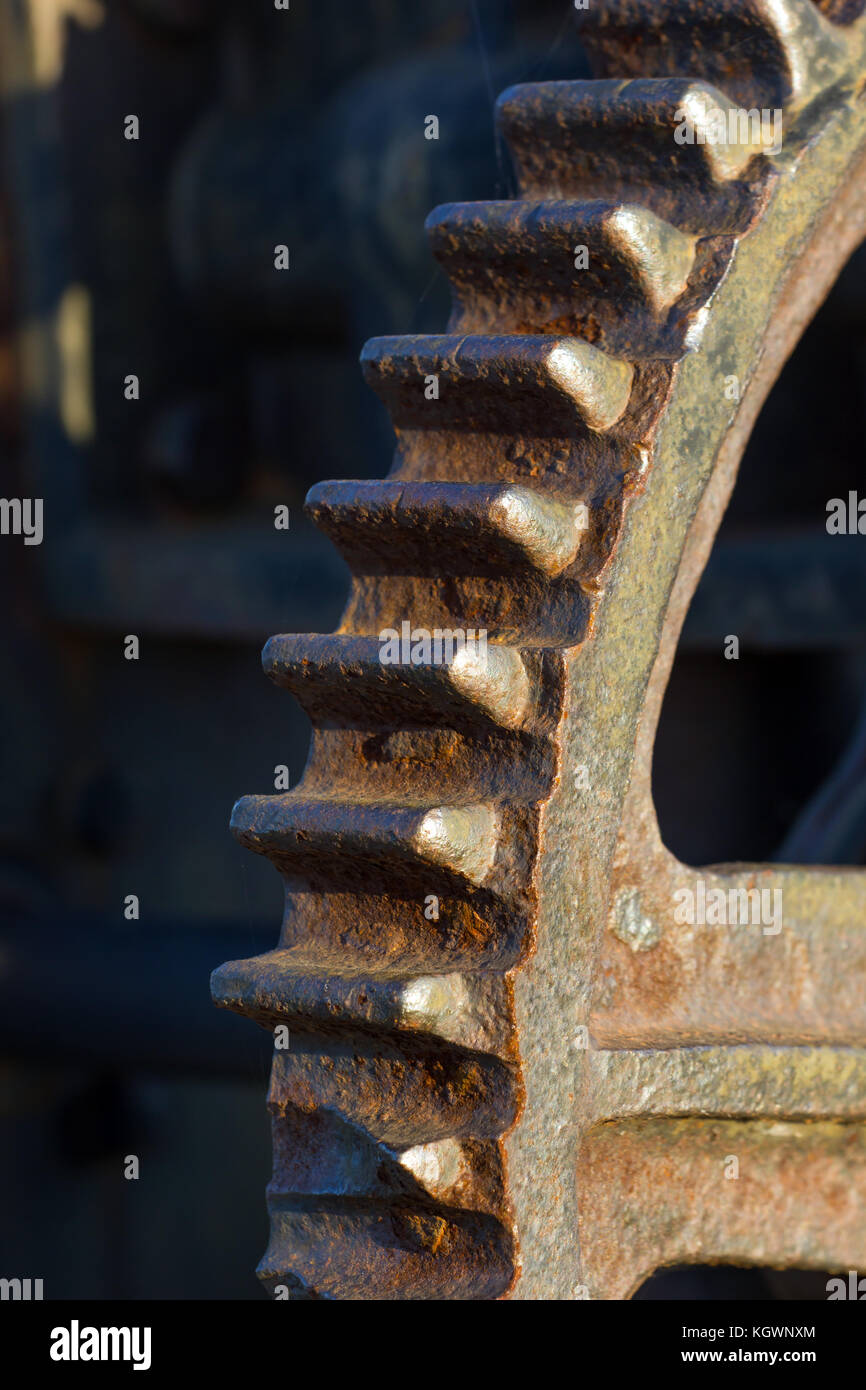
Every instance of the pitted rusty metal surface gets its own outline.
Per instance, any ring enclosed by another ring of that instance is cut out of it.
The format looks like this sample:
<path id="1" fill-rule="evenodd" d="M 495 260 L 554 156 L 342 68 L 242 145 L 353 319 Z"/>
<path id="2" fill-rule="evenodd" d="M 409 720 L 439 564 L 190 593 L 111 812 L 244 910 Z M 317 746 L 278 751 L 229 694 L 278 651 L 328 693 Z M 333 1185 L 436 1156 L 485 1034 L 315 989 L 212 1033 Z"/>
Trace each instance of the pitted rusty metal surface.
<path id="1" fill-rule="evenodd" d="M 862 995 L 866 874 L 859 870 L 680 865 L 661 844 L 649 787 L 655 727 L 680 628 L 730 492 L 749 430 L 786 357 L 866 228 L 865 4 L 790 0 L 594 0 L 582 28 L 600 80 L 512 87 L 499 101 L 499 121 L 519 174 L 518 200 L 437 208 L 428 221 L 433 248 L 455 287 L 447 336 L 377 339 L 363 353 L 364 374 L 392 411 L 398 451 L 386 482 L 320 484 L 309 497 L 312 514 L 349 560 L 355 578 L 338 634 L 273 638 L 264 652 L 267 674 L 298 697 L 314 723 L 309 763 L 297 790 L 239 801 L 232 825 L 241 842 L 270 857 L 286 880 L 286 915 L 276 951 L 215 972 L 216 1003 L 290 1030 L 289 1049 L 276 1051 L 270 1093 L 275 1152 L 271 1241 L 259 1274 L 299 1298 L 626 1298 L 660 1265 L 714 1261 L 827 1268 L 866 1267 L 866 1009 Z M 379 633 L 413 629 L 487 630 L 489 661 L 382 665 Z M 689 924 L 676 913 L 684 891 L 751 904 L 763 888 L 774 912 L 742 926 Z M 785 112 L 779 149 L 738 124 L 737 106 Z M 734 138 L 711 139 L 718 112 Z M 587 271 L 574 270 L 576 246 L 588 249 Z M 673 138 L 686 113 L 693 140 Z"/>

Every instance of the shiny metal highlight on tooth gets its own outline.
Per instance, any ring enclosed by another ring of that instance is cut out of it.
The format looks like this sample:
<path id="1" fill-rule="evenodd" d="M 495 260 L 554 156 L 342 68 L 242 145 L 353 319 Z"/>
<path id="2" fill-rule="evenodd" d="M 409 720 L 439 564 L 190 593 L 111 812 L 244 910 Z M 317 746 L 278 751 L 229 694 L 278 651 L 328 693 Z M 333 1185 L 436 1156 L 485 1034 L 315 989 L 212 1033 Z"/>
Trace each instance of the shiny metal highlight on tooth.
<path id="1" fill-rule="evenodd" d="M 488 876 L 495 859 L 498 837 L 498 821 L 495 811 L 490 807 L 482 805 L 471 807 L 437 807 L 427 812 L 411 839 L 411 845 L 422 859 L 462 875 L 475 884 L 481 885 Z"/>
<path id="2" fill-rule="evenodd" d="M 478 706 L 504 727 L 517 727 L 524 721 L 530 706 L 530 686 L 525 666 L 518 652 L 508 647 L 487 643 L 483 652 L 476 647 L 464 646 L 445 670 L 446 675 L 452 686 L 471 703 Z"/>
<path id="3" fill-rule="evenodd" d="M 502 534 L 520 546 L 535 566 L 550 576 L 554 576 L 572 564 L 577 555 L 585 529 L 586 510 L 583 504 L 569 505 L 544 498 L 528 489 L 515 485 L 503 489 L 496 497 L 490 509 L 491 518 Z"/>
<path id="4" fill-rule="evenodd" d="M 635 274 L 651 307 L 657 314 L 671 306 L 683 293 L 694 264 L 696 238 L 680 231 L 644 208 L 634 205 L 619 205 L 605 219 L 605 228 L 610 241 L 634 267 Z"/>
<path id="5" fill-rule="evenodd" d="M 622 417 L 628 404 L 634 373 L 631 364 L 613 359 L 590 345 L 578 339 L 557 341 L 546 357 L 546 365 L 551 378 L 576 402 L 586 422 L 592 429 L 600 431 L 609 429 Z"/>

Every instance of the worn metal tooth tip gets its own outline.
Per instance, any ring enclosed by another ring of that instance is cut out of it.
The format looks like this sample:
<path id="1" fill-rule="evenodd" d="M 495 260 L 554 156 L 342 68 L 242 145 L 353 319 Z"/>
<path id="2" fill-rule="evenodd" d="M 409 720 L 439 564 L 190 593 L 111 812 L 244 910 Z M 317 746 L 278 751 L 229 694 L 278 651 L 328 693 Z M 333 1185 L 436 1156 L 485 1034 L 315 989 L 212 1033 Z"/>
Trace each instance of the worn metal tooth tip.
<path id="1" fill-rule="evenodd" d="M 412 843 L 418 854 L 430 863 L 457 872 L 479 886 L 486 880 L 493 866 L 496 854 L 499 828 L 498 817 L 494 809 L 486 804 L 467 807 L 438 807 L 430 810 L 423 817 L 413 837 Z"/>
<path id="2" fill-rule="evenodd" d="M 719 180 L 734 179 L 740 176 L 755 156 L 771 152 L 773 140 L 764 138 L 762 125 L 743 118 L 743 111 L 713 87 L 703 83 L 694 83 L 687 87 L 680 99 L 679 116 L 691 143 L 695 143 L 703 149 L 707 161 Z"/>
<path id="3" fill-rule="evenodd" d="M 588 514 L 585 504 L 566 504 L 547 499 L 528 489 L 515 485 L 501 490 L 491 508 L 491 518 L 502 534 L 523 550 L 537 568 L 551 576 L 557 575 L 576 559 L 587 524 Z"/>
<path id="4" fill-rule="evenodd" d="M 422 1021 L 433 1029 L 440 1024 L 444 1016 L 458 1016 L 470 1006 L 465 977 L 458 973 L 417 976 L 403 984 L 400 991 L 400 1008 L 403 1015 Z"/>
<path id="5" fill-rule="evenodd" d="M 398 1161 L 431 1196 L 443 1198 L 467 1178 L 470 1168 L 464 1144 L 459 1139 L 449 1138 L 438 1142 L 419 1145 L 402 1151 Z"/>
<path id="6" fill-rule="evenodd" d="M 636 205 L 623 204 L 613 210 L 606 221 L 606 229 L 610 240 L 632 264 L 647 300 L 657 313 L 675 303 L 683 293 L 695 261 L 696 237 L 684 233 L 646 209 Z"/>
<path id="7" fill-rule="evenodd" d="M 551 378 L 576 402 L 587 424 L 596 431 L 607 430 L 620 419 L 628 405 L 634 373 L 632 365 L 610 357 L 593 346 L 578 339 L 558 341 L 547 354 L 546 365 Z"/>
<path id="8" fill-rule="evenodd" d="M 524 720 L 530 707 L 530 687 L 527 672 L 519 653 L 509 648 L 487 644 L 483 650 L 465 645 L 455 656 L 447 671 L 451 684 L 463 696 L 504 727 L 518 727 Z"/>

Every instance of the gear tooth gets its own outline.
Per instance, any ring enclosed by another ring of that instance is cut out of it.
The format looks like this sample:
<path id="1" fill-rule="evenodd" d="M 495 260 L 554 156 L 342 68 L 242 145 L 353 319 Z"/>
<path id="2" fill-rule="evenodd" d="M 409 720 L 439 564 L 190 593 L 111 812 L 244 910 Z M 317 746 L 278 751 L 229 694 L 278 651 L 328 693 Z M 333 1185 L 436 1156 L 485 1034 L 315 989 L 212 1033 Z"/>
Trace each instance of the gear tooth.
<path id="1" fill-rule="evenodd" d="M 511 572 L 514 567 L 531 568 L 552 578 L 575 562 L 589 521 L 586 504 L 557 501 L 522 485 L 488 485 L 388 482 L 326 483 L 311 489 L 307 504 L 314 521 L 340 549 L 356 573 L 373 573 L 402 568 L 417 574 L 437 566 L 447 546 L 452 573 L 477 572 L 482 558 L 485 568 Z M 564 375 L 572 366 L 578 372 L 581 358 L 565 355 L 559 365 Z"/>
<path id="2" fill-rule="evenodd" d="M 819 91 L 830 85 L 845 65 L 845 33 L 834 27 L 811 0 L 655 0 L 648 6 L 641 0 L 597 0 L 578 17 L 583 43 L 600 73 L 606 76 L 699 77 L 719 86 L 730 96 L 747 107 L 786 107 L 790 114 L 803 107 Z M 857 12 L 852 6 L 847 17 L 854 18 Z M 844 19 L 847 6 L 837 8 Z"/>
<path id="3" fill-rule="evenodd" d="M 396 1040 L 386 1043 L 378 1040 L 366 1047 L 356 1039 L 330 1043 L 325 1051 L 315 1038 L 311 1043 L 274 1054 L 270 1099 L 272 1113 L 279 1114 L 287 1105 L 305 1112 L 322 1107 L 383 1145 L 407 1147 L 456 1136 L 495 1140 L 514 1122 L 519 1097 L 512 1069 L 498 1058 L 452 1046 L 421 1049 Z"/>
<path id="4" fill-rule="evenodd" d="M 700 235 L 743 230 L 754 214 L 754 182 L 765 163 L 766 145 L 754 139 L 751 123 L 732 122 L 737 110 L 727 96 L 706 83 L 677 77 L 657 80 L 546 82 L 509 88 L 498 101 L 498 120 L 514 157 L 522 194 L 525 198 L 589 199 L 638 204 L 685 232 Z M 721 112 L 734 137 L 723 144 L 703 141 L 709 112 Z M 695 129 L 684 129 L 686 113 Z M 677 130 L 692 138 L 677 139 Z"/>
<path id="5" fill-rule="evenodd" d="M 289 1279 L 298 1296 L 345 1300 L 356 1299 L 496 1299 L 506 1291 L 514 1277 L 514 1255 L 510 1236 L 495 1218 L 414 1204 L 344 1202 L 316 1211 L 305 1207 L 289 1196 L 270 1200 L 271 1241 L 257 1273 L 270 1290 Z"/>
<path id="6" fill-rule="evenodd" d="M 317 963 L 297 951 L 279 949 L 255 958 L 225 963 L 212 974 L 212 998 L 218 1006 L 250 1017 L 268 1030 L 285 1024 L 292 1032 L 323 1039 L 348 1038 L 391 1040 L 421 1036 L 468 1049 L 506 1055 L 510 1040 L 510 1010 L 503 976 L 456 972 L 434 975 L 396 976 L 389 972 L 361 975 L 316 973 Z"/>
<path id="7" fill-rule="evenodd" d="M 739 108 L 715 89 L 705 84 L 692 83 L 683 92 L 680 103 L 680 109 L 690 122 L 694 130 L 698 149 L 705 150 L 707 160 L 716 178 L 720 181 L 739 178 L 753 158 L 767 152 L 767 145 L 755 132 L 750 122 L 743 124 L 736 120 L 737 138 L 714 142 L 714 122 L 719 111 L 724 114 L 726 127 L 730 126 L 734 116 L 738 116 Z"/>
<path id="8" fill-rule="evenodd" d="M 389 408 L 396 428 L 461 428 L 484 430 L 508 420 L 516 434 L 545 418 L 547 429 L 571 432 L 581 424 L 596 432 L 610 429 L 626 411 L 634 368 L 577 339 L 517 335 L 498 337 L 472 336 L 381 338 L 369 340 L 361 356 L 366 380 Z M 425 381 L 437 378 L 437 398 L 425 397 Z"/>
<path id="9" fill-rule="evenodd" d="M 434 254 L 449 275 L 456 301 L 456 325 L 495 332 L 554 331 L 557 324 L 574 323 L 579 337 L 581 325 L 599 322 L 601 339 L 608 340 L 625 319 L 624 309 L 656 320 L 683 295 L 695 261 L 696 240 L 637 205 L 548 200 L 537 203 L 505 202 L 454 204 L 437 209 L 426 223 Z M 644 354 L 652 355 L 659 335 L 648 331 Z M 579 267 L 575 264 L 577 248 L 586 248 L 587 263 Z"/>
<path id="10" fill-rule="evenodd" d="M 530 679 L 520 653 L 506 646 L 473 643 L 459 647 L 444 664 L 384 664 L 382 639 L 376 637 L 280 635 L 269 640 L 263 654 L 263 669 L 277 684 L 293 692 L 311 718 L 362 719 L 366 727 L 394 727 L 406 720 L 426 725 L 440 723 L 443 718 L 458 721 L 490 721 L 508 729 L 523 725 L 531 709 Z"/>
<path id="11" fill-rule="evenodd" d="M 421 865 L 441 869 L 454 878 L 480 886 L 488 879 L 496 854 L 499 823 L 496 810 L 490 806 L 440 806 L 423 809 L 383 803 L 349 803 L 333 800 L 306 800 L 291 793 L 281 796 L 250 796 L 241 799 L 234 808 L 230 827 L 241 844 L 273 859 L 284 872 L 301 876 L 326 869 L 336 872 L 349 866 L 387 871 Z"/>

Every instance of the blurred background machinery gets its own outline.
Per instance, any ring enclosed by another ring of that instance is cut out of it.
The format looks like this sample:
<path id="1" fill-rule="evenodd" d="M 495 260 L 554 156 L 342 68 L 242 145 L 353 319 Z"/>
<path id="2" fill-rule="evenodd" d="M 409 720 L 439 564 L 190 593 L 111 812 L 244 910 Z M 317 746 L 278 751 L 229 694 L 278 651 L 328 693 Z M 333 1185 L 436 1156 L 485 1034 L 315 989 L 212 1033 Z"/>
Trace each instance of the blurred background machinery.
<path id="1" fill-rule="evenodd" d="M 421 228 L 437 202 L 511 195 L 511 173 L 493 132 L 493 98 L 510 81 L 589 75 L 567 0 L 435 0 L 414 9 L 392 0 L 293 0 L 288 12 L 265 0 L 0 0 L 0 493 L 45 499 L 44 543 L 0 536 L 2 756 L 0 808 L 0 1189 L 4 1193 L 0 1274 L 44 1278 L 46 1297 L 262 1297 L 252 1270 L 265 1242 L 267 1039 L 208 1002 L 210 968 L 273 946 L 282 891 L 275 875 L 232 842 L 226 821 L 237 792 L 268 787 L 280 765 L 298 779 L 309 742 L 306 718 L 260 676 L 257 648 L 274 632 L 331 630 L 347 589 L 342 561 L 302 515 L 304 492 L 320 478 L 382 476 L 392 449 L 384 412 L 362 384 L 356 355 L 371 333 L 441 330 L 449 312 L 444 276 L 434 271 Z M 804 862 L 866 863 L 866 541 L 826 533 L 826 502 L 860 487 L 866 412 L 866 257 L 857 253 L 775 389 L 751 442 L 733 502 L 685 629 L 657 740 L 654 790 L 667 844 L 687 863 L 789 858 Z M 807 1296 L 808 1279 L 726 1272 L 660 1276 L 658 1296 Z M 740 636 L 740 660 L 721 657 L 728 634 Z M 122 1179 L 128 1154 L 140 1157 L 140 1179 Z M 274 273 L 274 247 L 287 247 L 290 269 Z M 139 637 L 139 660 L 124 659 L 126 636 Z M 277 506 L 289 507 L 289 530 L 274 528 Z"/>

